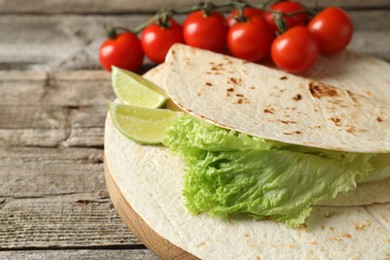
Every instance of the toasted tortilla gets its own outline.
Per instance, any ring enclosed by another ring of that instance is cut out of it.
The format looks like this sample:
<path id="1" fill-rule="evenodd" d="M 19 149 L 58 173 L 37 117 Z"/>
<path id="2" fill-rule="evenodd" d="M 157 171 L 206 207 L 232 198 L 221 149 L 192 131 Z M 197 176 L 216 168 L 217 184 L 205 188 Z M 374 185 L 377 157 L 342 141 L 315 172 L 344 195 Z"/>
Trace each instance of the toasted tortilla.
<path id="1" fill-rule="evenodd" d="M 390 64 L 387 62 L 374 57 L 361 54 L 348 50 L 329 57 L 320 56 L 312 68 L 305 72 L 302 76 L 306 77 L 338 87 L 366 97 L 378 99 L 386 103 L 390 104 L 390 98 L 389 94 L 390 88 Z"/>
<path id="2" fill-rule="evenodd" d="M 353 152 L 378 153 L 390 153 L 390 104 L 375 98 L 355 93 L 357 87 L 346 89 L 338 88 L 329 84 L 293 75 L 274 69 L 227 56 L 179 44 L 171 49 L 166 58 L 165 77 L 165 88 L 168 94 L 177 105 L 189 113 L 200 118 L 205 118 L 222 127 L 234 129 L 247 134 L 281 142 L 333 150 L 339 150 Z M 385 82 L 380 83 L 388 85 L 381 90 L 387 98 L 390 94 L 390 86 Z M 322 76 L 317 74 L 317 79 Z"/>
<path id="3" fill-rule="evenodd" d="M 257 221 L 250 219 L 234 219 L 226 221 L 211 217 L 205 214 L 197 216 L 192 215 L 187 212 L 181 194 L 183 186 L 184 162 L 169 152 L 167 148 L 160 146 L 146 146 L 138 144 L 128 139 L 119 133 L 108 116 L 106 121 L 105 134 L 105 156 L 107 165 L 115 182 L 125 198 L 148 225 L 161 236 L 182 249 L 202 259 L 283 259 L 287 258 L 312 259 L 334 259 L 357 258 L 386 259 L 390 257 L 390 205 L 389 182 L 378 191 L 378 185 L 360 194 L 358 189 L 353 193 L 356 200 L 362 203 L 359 205 L 375 203 L 371 205 L 342 207 L 316 206 L 307 220 L 305 225 L 295 229 L 289 228 L 280 223 L 265 220 Z M 160 66 L 144 75 L 157 84 L 161 81 L 165 70 L 164 66 Z M 371 200 L 366 198 L 369 193 Z"/>

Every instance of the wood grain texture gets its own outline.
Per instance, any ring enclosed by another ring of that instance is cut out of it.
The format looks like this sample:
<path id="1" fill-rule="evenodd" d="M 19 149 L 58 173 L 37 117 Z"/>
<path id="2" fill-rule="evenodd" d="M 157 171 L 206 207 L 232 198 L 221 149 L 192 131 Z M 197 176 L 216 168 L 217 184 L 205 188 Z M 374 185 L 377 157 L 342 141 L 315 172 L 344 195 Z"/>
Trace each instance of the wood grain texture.
<path id="1" fill-rule="evenodd" d="M 72 0 L 56 0 L 58 1 L 42 0 L 26 1 L 20 0 L 4 1 L 0 1 L 0 12 L 5 13 L 45 13 L 49 14 L 64 13 L 129 13 L 150 12 L 154 12 L 162 8 L 171 8 L 173 7 L 182 8 L 200 1 L 195 0 L 179 1 L 171 0 L 151 0 L 147 1 L 137 0 L 128 1 L 124 0 L 109 1 L 99 0 L 86 0 L 82 1 Z M 329 6 L 340 5 L 347 8 L 390 7 L 389 1 L 385 0 L 360 1 L 358 0 L 345 0 L 341 1 L 337 0 L 331 0 L 327 1 L 319 1 L 321 6 Z M 313 0 L 303 0 L 302 2 L 308 5 L 313 5 Z M 250 3 L 261 3 L 265 1 L 251 0 Z M 215 0 L 211 2 L 217 3 L 224 2 L 223 0 Z"/>
<path id="2" fill-rule="evenodd" d="M 0 252 L 0 259 L 15 260 L 21 259 L 26 260 L 58 259 L 71 260 L 77 259 L 90 260 L 122 259 L 141 260 L 158 260 L 159 258 L 150 251 L 146 249 L 80 249 L 78 250 L 69 249 L 65 250 L 48 250 L 12 251 Z"/>
<path id="3" fill-rule="evenodd" d="M 108 191 L 115 208 L 123 221 L 142 242 L 151 250 L 163 259 L 173 259 L 194 260 L 198 258 L 173 244 L 161 236 L 148 226 L 145 222 L 134 210 L 131 206 L 130 202 L 126 200 L 111 174 L 111 170 L 109 166 L 109 162 L 105 161 L 104 165 L 105 177 Z"/>
<path id="4" fill-rule="evenodd" d="M 149 15 L 50 15 L 10 15 L 6 14 L 0 16 L 0 35 L 7 35 L 7 37 L 0 37 L 0 69 L 29 69 L 50 71 L 61 70 L 100 69 L 97 55 L 99 48 L 105 37 L 103 29 L 104 24 L 133 28 L 151 16 Z M 350 48 L 356 51 L 376 56 L 386 60 L 390 60 L 390 47 L 388 39 L 389 10 L 379 10 L 353 11 L 349 12 L 354 22 L 356 32 L 352 42 Z M 149 60 L 145 58 L 143 70 L 149 68 L 152 64 Z M 179 16 L 177 20 L 182 21 L 184 16 Z"/>
<path id="5" fill-rule="evenodd" d="M 0 147 L 0 246 L 0 250 L 11 249 L 60 247 L 71 248 L 75 247 L 108 246 L 123 245 L 121 246 L 140 245 L 140 243 L 120 220 L 114 209 L 106 189 L 103 171 L 103 149 L 83 148 L 37 148 L 15 147 Z"/>
<path id="6" fill-rule="evenodd" d="M 72 147 L 103 147 L 104 122 L 107 111 L 107 102 L 114 98 L 110 84 L 109 73 L 102 71 L 45 72 L 39 71 L 35 73 L 22 71 L 0 71 L 0 95 L 2 99 L 0 118 L 0 145 L 7 146 L 18 146 L 22 145 L 31 146 L 55 147 L 59 146 Z"/>

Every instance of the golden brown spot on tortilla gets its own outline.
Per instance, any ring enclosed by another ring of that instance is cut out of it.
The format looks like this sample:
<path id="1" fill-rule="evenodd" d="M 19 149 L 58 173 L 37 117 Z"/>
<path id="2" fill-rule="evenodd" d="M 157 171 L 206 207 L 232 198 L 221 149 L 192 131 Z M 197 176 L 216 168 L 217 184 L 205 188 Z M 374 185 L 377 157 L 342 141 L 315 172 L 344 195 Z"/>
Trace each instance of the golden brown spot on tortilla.
<path id="1" fill-rule="evenodd" d="M 302 96 L 299 94 L 298 94 L 292 98 L 293 100 L 298 101 L 302 99 Z"/>
<path id="2" fill-rule="evenodd" d="M 283 76 L 278 79 L 283 80 L 285 80 L 289 78 L 287 76 Z"/>
<path id="3" fill-rule="evenodd" d="M 342 237 L 347 238 L 352 238 L 352 235 L 348 233 L 345 233 L 341 235 Z"/>
<path id="4" fill-rule="evenodd" d="M 348 90 L 347 89 L 347 93 L 349 97 L 350 97 L 353 102 L 353 103 L 358 104 L 359 103 L 355 95 L 355 94 Z"/>
<path id="5" fill-rule="evenodd" d="M 386 242 L 390 243 L 390 238 L 384 241 L 386 241 Z M 389 255 L 390 255 L 390 254 L 389 253 Z"/>
<path id="6" fill-rule="evenodd" d="M 321 83 L 310 82 L 309 85 L 309 90 L 312 96 L 316 98 L 329 97 L 333 97 L 338 95 L 337 90 L 333 87 L 330 85 L 325 84 Z"/>
<path id="7" fill-rule="evenodd" d="M 256 260 L 261 260 L 261 257 L 260 256 L 256 256 Z"/>
<path id="8" fill-rule="evenodd" d="M 330 230 L 334 230 L 335 228 L 331 226 L 332 227 L 329 227 Z"/>
<path id="9" fill-rule="evenodd" d="M 379 122 L 383 122 L 383 119 L 381 117 L 377 117 L 376 120 Z"/>
<path id="10" fill-rule="evenodd" d="M 324 230 L 325 230 L 325 226 L 323 225 L 321 225 L 321 229 Z"/>
<path id="11" fill-rule="evenodd" d="M 262 111 L 265 113 L 267 113 L 274 114 L 275 112 L 276 111 L 272 108 L 266 108 Z"/>
<path id="12" fill-rule="evenodd" d="M 208 86 L 212 86 L 212 83 L 208 82 L 205 82 L 205 85 Z"/>
<path id="13" fill-rule="evenodd" d="M 282 93 L 287 90 L 285 89 L 280 89 L 279 92 Z"/>
<path id="14" fill-rule="evenodd" d="M 239 97 L 244 97 L 244 95 L 242 94 L 238 94 L 237 92 L 236 96 Z"/>
<path id="15" fill-rule="evenodd" d="M 242 97 L 238 98 L 238 101 L 237 99 L 236 104 L 244 104 L 244 103 L 248 104 L 250 102 L 245 98 L 240 98 Z"/>
<path id="16" fill-rule="evenodd" d="M 372 93 L 370 91 L 366 91 L 366 94 L 371 97 L 372 97 Z"/>
<path id="17" fill-rule="evenodd" d="M 227 84 L 228 82 L 228 84 L 231 83 L 235 85 L 236 85 L 240 84 L 242 80 L 240 79 L 242 78 L 237 78 L 232 77 L 228 80 Z"/>
<path id="18" fill-rule="evenodd" d="M 341 125 L 340 121 L 341 123 L 341 119 L 339 118 L 333 117 L 329 119 L 334 122 L 336 126 L 340 126 Z"/>
<path id="19" fill-rule="evenodd" d="M 223 68 L 224 64 L 222 63 L 216 64 L 212 62 L 209 63 L 211 66 L 210 70 L 215 71 L 219 71 L 224 70 L 224 66 Z"/>
<path id="20" fill-rule="evenodd" d="M 296 122 L 295 121 L 285 120 L 276 120 L 284 124 L 296 124 Z"/>
<path id="21" fill-rule="evenodd" d="M 360 225 L 356 223 L 354 223 L 354 229 L 357 231 L 362 231 L 366 229 L 366 228 L 370 226 L 370 225 L 371 224 L 367 223 Z"/>
<path id="22" fill-rule="evenodd" d="M 288 135 L 300 134 L 303 132 L 299 131 L 294 131 L 292 132 L 283 132 L 283 134 Z"/>
<path id="23" fill-rule="evenodd" d="M 314 245 L 318 245 L 318 242 L 317 241 L 313 241 L 309 244 Z"/>
<path id="24" fill-rule="evenodd" d="M 226 96 L 229 97 L 230 97 L 232 92 L 234 92 L 235 89 L 233 88 L 230 88 L 226 89 L 227 93 L 226 91 Z"/>
<path id="25" fill-rule="evenodd" d="M 347 126 L 349 127 L 344 130 L 349 133 L 354 133 L 356 130 L 354 126 Z"/>
<path id="26" fill-rule="evenodd" d="M 251 236 L 247 233 L 244 233 L 243 236 L 247 237 Z"/>
<path id="27" fill-rule="evenodd" d="M 199 92 L 198 91 L 197 96 L 201 96 L 201 93 Z"/>
<path id="28" fill-rule="evenodd" d="M 254 90 L 255 88 L 256 87 L 253 86 L 249 87 L 251 90 Z"/>

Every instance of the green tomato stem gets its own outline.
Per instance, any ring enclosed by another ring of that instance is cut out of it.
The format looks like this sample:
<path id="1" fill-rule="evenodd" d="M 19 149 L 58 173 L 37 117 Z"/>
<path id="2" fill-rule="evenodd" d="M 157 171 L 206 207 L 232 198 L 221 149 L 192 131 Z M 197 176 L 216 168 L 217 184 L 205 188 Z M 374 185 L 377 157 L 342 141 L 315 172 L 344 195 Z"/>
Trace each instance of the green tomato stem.
<path id="1" fill-rule="evenodd" d="M 282 16 L 292 16 L 301 13 L 307 13 L 313 17 L 317 12 L 314 10 L 307 7 L 304 9 L 289 13 L 285 13 L 275 10 L 269 9 L 269 6 L 281 0 L 268 0 L 263 3 L 257 5 L 248 3 L 246 0 L 232 0 L 224 3 L 216 4 L 209 1 L 205 2 L 201 2 L 189 7 L 181 9 L 163 9 L 157 12 L 152 18 L 147 20 L 136 27 L 135 29 L 131 30 L 121 27 L 105 26 L 105 31 L 109 38 L 115 38 L 117 34 L 116 29 L 118 29 L 138 34 L 148 26 L 155 23 L 165 28 L 169 28 L 170 24 L 167 20 L 177 14 L 188 14 L 197 11 L 203 11 L 206 16 L 210 15 L 212 11 L 229 8 L 235 8 L 239 10 L 239 15 L 233 19 L 244 22 L 248 19 L 242 14 L 245 7 L 255 8 L 275 14 L 275 23 L 278 28 L 278 33 L 282 33 L 287 29 L 285 20 Z M 315 0 L 315 9 L 318 10 L 318 0 Z"/>

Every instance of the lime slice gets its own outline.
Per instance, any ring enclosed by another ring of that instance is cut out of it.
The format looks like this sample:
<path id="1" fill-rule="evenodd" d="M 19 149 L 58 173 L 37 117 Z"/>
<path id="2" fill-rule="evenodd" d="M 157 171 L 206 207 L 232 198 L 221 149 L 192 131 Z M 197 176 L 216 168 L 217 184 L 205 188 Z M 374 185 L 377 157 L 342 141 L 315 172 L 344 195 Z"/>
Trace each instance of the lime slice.
<path id="1" fill-rule="evenodd" d="M 112 120 L 117 129 L 124 135 L 130 139 L 143 144 L 157 144 L 161 143 L 167 129 L 182 113 L 164 109 L 156 109 L 132 106 L 110 102 L 109 103 L 109 109 Z"/>
<path id="2" fill-rule="evenodd" d="M 116 67 L 112 67 L 111 77 L 112 81 L 112 86 L 115 94 L 120 101 L 124 104 L 135 106 L 145 107 L 150 108 L 158 108 L 164 105 L 168 98 L 164 91 L 160 88 L 150 81 L 135 73 L 121 69 Z"/>

